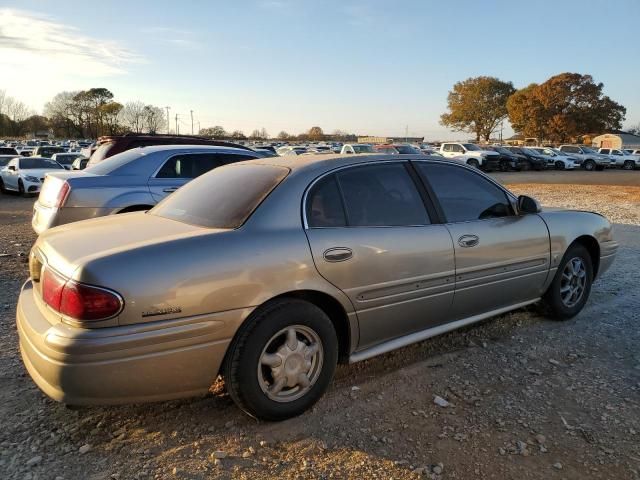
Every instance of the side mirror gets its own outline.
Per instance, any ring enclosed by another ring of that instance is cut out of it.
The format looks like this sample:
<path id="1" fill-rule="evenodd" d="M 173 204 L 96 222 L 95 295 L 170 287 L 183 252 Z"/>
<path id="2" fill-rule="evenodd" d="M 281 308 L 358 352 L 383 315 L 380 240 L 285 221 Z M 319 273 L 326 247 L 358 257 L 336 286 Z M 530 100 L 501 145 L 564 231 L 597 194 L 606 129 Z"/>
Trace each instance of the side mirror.
<path id="1" fill-rule="evenodd" d="M 519 196 L 517 201 L 518 209 L 520 214 L 532 214 L 541 213 L 542 209 L 538 201 L 531 197 L 524 195 Z"/>
<path id="2" fill-rule="evenodd" d="M 13 165 L 9 166 L 8 165 L 7 169 L 13 171 L 17 170 L 15 169 L 17 168 Z"/>

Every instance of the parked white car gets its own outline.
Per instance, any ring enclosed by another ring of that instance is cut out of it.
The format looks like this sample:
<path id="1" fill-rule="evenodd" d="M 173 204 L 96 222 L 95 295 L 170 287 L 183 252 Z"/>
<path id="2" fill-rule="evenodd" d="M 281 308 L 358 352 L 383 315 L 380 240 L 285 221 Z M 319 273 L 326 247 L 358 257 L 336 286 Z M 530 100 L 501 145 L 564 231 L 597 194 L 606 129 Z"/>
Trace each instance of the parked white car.
<path id="1" fill-rule="evenodd" d="M 601 154 L 594 150 L 588 147 L 580 145 L 561 145 L 558 149 L 560 152 L 575 159 L 575 163 L 577 163 L 586 170 L 590 171 L 600 169 L 598 170 L 611 166 L 611 159 L 606 155 Z"/>
<path id="2" fill-rule="evenodd" d="M 624 150 L 616 149 L 604 148 L 600 148 L 598 152 L 605 155 L 608 155 L 614 165 L 612 166 L 621 167 L 626 170 L 633 170 L 640 167 L 640 156 L 626 153 Z"/>
<path id="3" fill-rule="evenodd" d="M 0 191 L 4 192 L 9 191 L 16 191 L 23 195 L 28 196 L 38 193 L 47 173 L 65 170 L 62 166 L 53 160 L 42 157 L 17 157 L 10 160 L 7 165 L 0 170 Z"/>
<path id="4" fill-rule="evenodd" d="M 373 153 L 377 153 L 373 146 L 368 144 L 344 144 L 341 149 L 340 154 L 356 154 Z"/>
<path id="5" fill-rule="evenodd" d="M 559 150 L 547 147 L 529 147 L 536 152 L 547 159 L 549 166 L 559 170 L 571 170 L 579 167 L 574 158 L 564 154 Z"/>
<path id="6" fill-rule="evenodd" d="M 446 158 L 466 164 L 473 167 L 489 171 L 499 168 L 500 154 L 494 151 L 484 150 L 476 144 L 468 143 L 452 143 L 448 142 L 441 145 L 439 150 L 440 154 Z"/>

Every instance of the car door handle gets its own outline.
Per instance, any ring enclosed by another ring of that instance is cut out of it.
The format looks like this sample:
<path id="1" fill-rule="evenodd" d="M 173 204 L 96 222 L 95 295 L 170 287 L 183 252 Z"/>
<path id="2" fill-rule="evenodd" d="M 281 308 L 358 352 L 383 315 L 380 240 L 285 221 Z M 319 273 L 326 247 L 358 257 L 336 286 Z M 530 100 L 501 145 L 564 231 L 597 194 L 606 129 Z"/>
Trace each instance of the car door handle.
<path id="1" fill-rule="evenodd" d="M 163 189 L 163 192 L 167 193 L 171 193 L 176 191 L 179 187 L 168 187 Z"/>
<path id="2" fill-rule="evenodd" d="M 348 248 L 342 247 L 336 247 L 325 250 L 323 254 L 324 259 L 329 262 L 339 262 L 347 260 L 352 258 L 353 254 L 352 250 Z"/>
<path id="3" fill-rule="evenodd" d="M 458 244 L 462 247 L 467 248 L 477 246 L 479 243 L 479 237 L 475 235 L 462 235 L 458 240 Z"/>

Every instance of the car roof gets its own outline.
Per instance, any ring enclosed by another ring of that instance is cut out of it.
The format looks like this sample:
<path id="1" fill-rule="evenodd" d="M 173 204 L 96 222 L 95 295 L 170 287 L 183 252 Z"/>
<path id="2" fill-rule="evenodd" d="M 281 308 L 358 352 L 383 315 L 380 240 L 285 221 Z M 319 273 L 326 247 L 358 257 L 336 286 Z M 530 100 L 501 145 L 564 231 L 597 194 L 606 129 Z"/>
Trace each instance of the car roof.
<path id="1" fill-rule="evenodd" d="M 170 145 L 154 145 L 137 147 L 131 150 L 147 153 L 163 152 L 168 151 L 198 150 L 209 151 L 230 151 L 240 153 L 244 153 L 254 151 L 241 148 L 237 148 L 232 146 L 220 146 L 196 144 L 177 144 L 173 145 L 169 144 Z"/>
<path id="2" fill-rule="evenodd" d="M 409 160 L 428 160 L 443 161 L 442 157 L 438 157 L 421 154 L 380 154 L 373 153 L 369 154 L 350 155 L 342 154 L 327 154 L 295 156 L 272 157 L 255 160 L 251 160 L 251 164 L 259 164 L 286 167 L 292 171 L 296 171 L 310 169 L 326 170 L 326 171 L 344 166 L 375 162 L 378 161 L 383 162 L 399 162 Z"/>

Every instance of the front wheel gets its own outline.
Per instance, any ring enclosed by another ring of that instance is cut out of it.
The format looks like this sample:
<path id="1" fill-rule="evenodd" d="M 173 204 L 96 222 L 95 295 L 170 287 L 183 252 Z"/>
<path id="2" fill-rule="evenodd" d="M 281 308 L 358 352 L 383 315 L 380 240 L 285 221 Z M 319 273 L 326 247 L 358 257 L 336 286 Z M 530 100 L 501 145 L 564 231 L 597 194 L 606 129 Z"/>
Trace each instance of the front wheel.
<path id="1" fill-rule="evenodd" d="M 510 167 L 510 165 L 508 161 L 506 160 L 501 160 L 499 163 L 499 169 L 501 172 L 505 172 L 509 171 Z"/>
<path id="2" fill-rule="evenodd" d="M 29 195 L 26 191 L 23 183 L 21 179 L 19 179 L 18 182 L 18 190 L 20 195 L 24 197 L 29 197 Z"/>
<path id="3" fill-rule="evenodd" d="M 565 168 L 565 166 L 563 162 L 561 161 L 556 161 L 555 164 L 555 169 L 558 170 L 564 170 Z"/>
<path id="4" fill-rule="evenodd" d="M 635 162 L 630 160 L 628 160 L 624 162 L 623 167 L 624 170 L 634 170 L 635 168 Z"/>
<path id="5" fill-rule="evenodd" d="M 592 160 L 586 160 L 583 165 L 585 170 L 587 171 L 591 171 L 595 170 L 596 166 L 595 162 Z"/>
<path id="6" fill-rule="evenodd" d="M 593 268 L 590 254 L 585 247 L 579 244 L 573 244 L 564 255 L 552 282 L 542 299 L 542 305 L 544 313 L 553 318 L 560 320 L 567 320 L 578 314 L 585 305 L 590 293 L 593 279 Z"/>
<path id="7" fill-rule="evenodd" d="M 4 183 L 2 179 L 0 177 L 0 192 L 4 194 L 7 193 L 8 193 Z"/>
<path id="8" fill-rule="evenodd" d="M 475 159 L 468 159 L 467 161 L 467 165 L 474 168 L 480 168 L 480 166 L 479 162 Z"/>
<path id="9" fill-rule="evenodd" d="M 310 303 L 295 299 L 285 299 L 270 304 L 241 327 L 229 349 L 223 370 L 223 375 L 228 392 L 236 404 L 249 415 L 265 420 L 276 421 L 298 416 L 316 403 L 326 390 L 334 374 L 338 357 L 338 341 L 332 322 L 321 309 Z"/>

